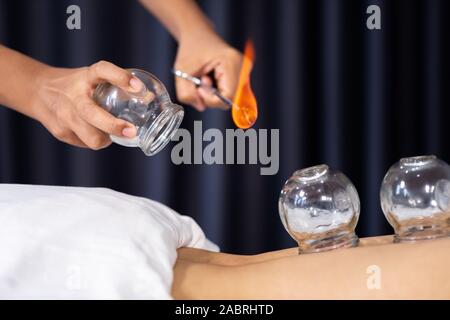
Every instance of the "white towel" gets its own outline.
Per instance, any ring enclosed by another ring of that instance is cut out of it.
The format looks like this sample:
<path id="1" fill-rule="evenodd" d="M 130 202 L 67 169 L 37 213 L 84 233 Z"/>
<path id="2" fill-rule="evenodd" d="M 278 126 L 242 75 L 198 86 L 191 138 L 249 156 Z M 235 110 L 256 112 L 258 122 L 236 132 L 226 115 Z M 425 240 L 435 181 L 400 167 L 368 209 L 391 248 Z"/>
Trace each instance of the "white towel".
<path id="1" fill-rule="evenodd" d="M 171 299 L 170 293 L 173 277 L 173 266 L 176 260 L 176 249 L 182 247 L 193 247 L 216 251 L 218 247 L 208 241 L 199 226 L 189 217 L 180 215 L 162 204 L 143 198 L 128 195 L 104 188 L 87 188 L 0 184 L 0 298 L 7 299 Z"/>

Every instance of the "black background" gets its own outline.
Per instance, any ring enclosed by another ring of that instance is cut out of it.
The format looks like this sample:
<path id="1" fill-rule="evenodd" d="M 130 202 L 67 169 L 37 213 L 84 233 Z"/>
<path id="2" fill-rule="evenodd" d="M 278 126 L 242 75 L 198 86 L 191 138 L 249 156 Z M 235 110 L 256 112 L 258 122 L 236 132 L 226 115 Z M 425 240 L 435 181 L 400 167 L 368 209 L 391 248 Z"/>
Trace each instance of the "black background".
<path id="1" fill-rule="evenodd" d="M 161 201 L 181 213 L 194 217 L 209 237 L 228 252 L 253 253 L 295 245 L 283 228 L 278 216 L 277 201 L 283 182 L 297 169 L 322 163 L 341 170 L 353 181 L 360 195 L 362 208 L 357 230 L 358 236 L 373 236 L 392 232 L 380 209 L 378 193 L 381 181 L 389 166 L 405 155 L 435 154 L 449 163 L 450 155 L 447 145 L 449 110 L 449 60 L 450 2 L 443 0 L 414 1 L 306 0 L 302 1 L 214 0 L 200 3 L 220 34 L 235 47 L 242 48 L 246 38 L 253 38 L 256 48 L 256 60 L 252 81 L 261 112 L 255 128 L 280 128 L 280 170 L 276 176 L 260 176 L 260 165 L 173 165 L 170 158 L 171 144 L 155 157 L 147 157 L 138 149 L 114 145 L 102 151 L 81 150 L 58 142 L 40 124 L 4 108 L 0 108 L 0 182 L 104 187 Z M 173 79 L 170 73 L 176 51 L 176 43 L 162 26 L 135 1 L 79 0 L 0 0 L 0 42 L 51 65 L 69 67 L 87 66 L 103 58 L 123 67 L 135 67 L 151 71 L 164 82 L 174 97 Z M 203 128 L 234 128 L 229 112 L 211 110 L 200 114 L 188 106 L 182 127 L 192 131 L 194 120 L 203 120 Z M 371 31 L 366 28 L 366 9 L 371 3 L 381 6 L 382 30 Z M 80 5 L 82 29 L 71 31 L 66 28 L 66 8 L 72 4 Z"/>

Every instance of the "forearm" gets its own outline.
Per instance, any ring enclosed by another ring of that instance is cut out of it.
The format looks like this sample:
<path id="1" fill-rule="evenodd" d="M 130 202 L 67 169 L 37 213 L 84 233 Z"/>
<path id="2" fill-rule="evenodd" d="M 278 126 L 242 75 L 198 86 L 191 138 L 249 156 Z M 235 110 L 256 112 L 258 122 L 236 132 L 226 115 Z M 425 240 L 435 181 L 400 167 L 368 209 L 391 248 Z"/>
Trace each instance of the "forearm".
<path id="1" fill-rule="evenodd" d="M 448 251 L 450 247 L 450 239 L 428 241 L 412 244 L 383 244 L 373 245 L 314 254 L 294 255 L 289 252 L 287 256 L 264 261 L 236 266 L 226 266 L 195 262 L 187 260 L 178 260 L 174 270 L 175 274 L 173 293 L 175 298 L 265 299 L 387 299 L 450 298 L 450 282 L 447 270 L 450 266 Z M 370 266 L 376 266 L 380 272 L 378 276 L 380 288 L 369 288 L 368 284 Z"/>
<path id="2" fill-rule="evenodd" d="M 214 33 L 212 24 L 193 0 L 139 0 L 142 4 L 145 7 L 164 25 L 178 42 L 185 37 L 191 36 L 200 32 L 204 34 L 208 32 Z"/>
<path id="3" fill-rule="evenodd" d="M 33 109 L 33 98 L 36 92 L 40 75 L 47 66 L 39 62 L 20 53 L 0 45 L 0 104 L 7 106 L 30 117 L 36 118 L 36 113 Z"/>

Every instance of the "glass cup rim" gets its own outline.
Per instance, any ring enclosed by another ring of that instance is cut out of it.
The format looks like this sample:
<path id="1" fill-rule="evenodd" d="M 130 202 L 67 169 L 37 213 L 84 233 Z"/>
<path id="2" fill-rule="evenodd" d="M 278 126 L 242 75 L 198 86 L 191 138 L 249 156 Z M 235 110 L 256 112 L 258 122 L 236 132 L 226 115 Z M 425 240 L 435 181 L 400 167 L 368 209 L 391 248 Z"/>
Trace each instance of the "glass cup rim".
<path id="1" fill-rule="evenodd" d="M 400 160 L 400 164 L 406 166 L 422 166 L 434 161 L 438 158 L 434 155 L 421 155 L 419 156 L 408 157 L 402 158 Z"/>
<path id="2" fill-rule="evenodd" d="M 297 178 L 302 182 L 310 182 L 318 179 L 324 176 L 328 173 L 329 169 L 329 166 L 325 164 L 319 164 L 321 165 L 317 165 L 310 167 L 301 169 L 294 172 L 293 176 Z"/>

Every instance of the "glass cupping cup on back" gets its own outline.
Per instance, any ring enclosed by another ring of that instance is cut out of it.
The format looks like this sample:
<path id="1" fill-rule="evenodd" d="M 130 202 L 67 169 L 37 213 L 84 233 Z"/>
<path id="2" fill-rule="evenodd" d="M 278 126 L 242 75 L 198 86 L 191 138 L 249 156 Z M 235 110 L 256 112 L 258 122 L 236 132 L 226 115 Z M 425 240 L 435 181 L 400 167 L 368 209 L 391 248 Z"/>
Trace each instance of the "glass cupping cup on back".
<path id="1" fill-rule="evenodd" d="M 357 245 L 359 240 L 354 231 L 359 217 L 360 209 L 360 202 L 356 189 L 348 178 L 339 171 L 332 170 L 325 164 L 296 171 L 286 182 L 281 192 L 279 200 L 279 211 L 282 222 L 287 231 L 297 242 L 299 246 L 299 253 L 319 252 L 344 247 L 352 247 Z"/>
<path id="2" fill-rule="evenodd" d="M 93 96 L 94 101 L 110 113 L 119 118 L 128 121 L 136 126 L 137 134 L 133 139 L 111 136 L 112 141 L 121 145 L 135 147 L 139 147 L 148 156 L 154 155 L 164 148 L 176 132 L 184 116 L 184 112 L 182 107 L 172 103 L 166 89 L 159 79 L 145 71 L 137 69 L 129 69 L 130 73 L 142 82 L 143 86 L 142 91 L 134 93 L 126 91 L 109 83 L 103 83 L 98 85 L 95 90 Z"/>
<path id="3" fill-rule="evenodd" d="M 390 168 L 383 180 L 380 192 L 380 200 L 382 209 L 387 219 L 395 231 L 394 242 L 402 242 L 436 238 L 450 235 L 450 165 L 432 155 L 430 156 L 423 156 L 404 158 Z"/>

